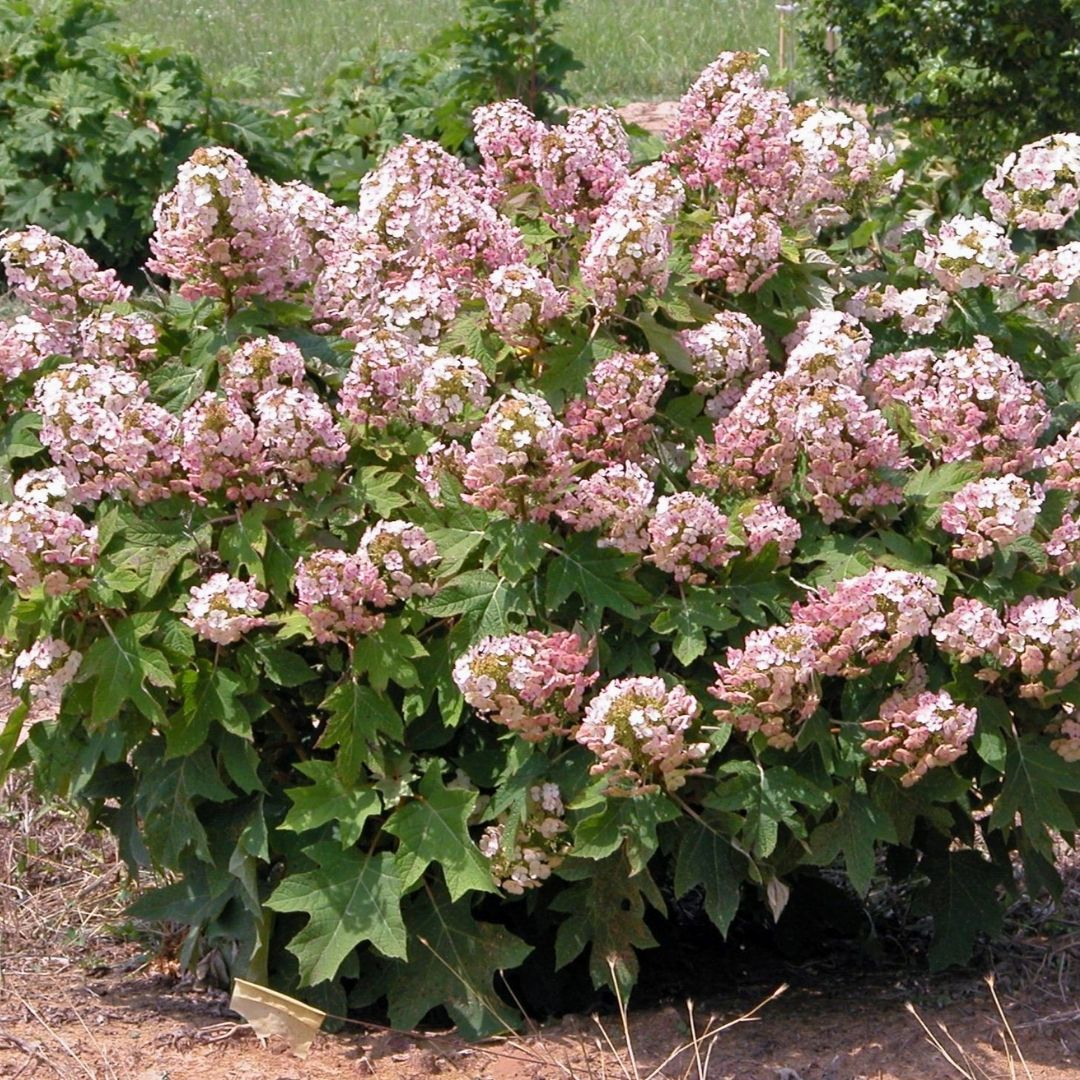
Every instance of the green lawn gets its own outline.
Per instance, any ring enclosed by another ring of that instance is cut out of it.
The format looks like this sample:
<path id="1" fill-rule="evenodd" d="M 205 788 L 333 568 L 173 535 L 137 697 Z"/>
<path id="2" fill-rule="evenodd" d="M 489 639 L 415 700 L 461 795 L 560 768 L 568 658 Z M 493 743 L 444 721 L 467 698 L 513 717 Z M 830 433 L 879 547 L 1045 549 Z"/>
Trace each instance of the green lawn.
<path id="1" fill-rule="evenodd" d="M 193 51 L 216 76 L 242 65 L 258 70 L 262 89 L 268 93 L 286 86 L 310 85 L 332 70 L 341 55 L 351 50 L 410 48 L 420 45 L 455 16 L 457 0 L 187 0 L 128 0 L 124 14 L 127 24 L 161 42 Z M 778 20 L 773 0 L 565 0 L 561 40 L 574 50 L 585 69 L 572 78 L 572 90 L 581 101 L 620 101 L 660 99 L 679 95 L 700 69 L 724 49 L 776 49 Z"/>

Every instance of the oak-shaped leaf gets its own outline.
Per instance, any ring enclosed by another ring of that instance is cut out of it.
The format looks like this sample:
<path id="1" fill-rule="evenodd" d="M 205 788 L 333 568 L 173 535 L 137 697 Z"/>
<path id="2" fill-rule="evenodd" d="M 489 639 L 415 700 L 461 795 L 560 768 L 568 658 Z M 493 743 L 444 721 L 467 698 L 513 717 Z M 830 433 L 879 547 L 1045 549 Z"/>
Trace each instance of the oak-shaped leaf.
<path id="1" fill-rule="evenodd" d="M 632 877 L 625 856 L 619 851 L 598 863 L 579 859 L 568 860 L 559 870 L 559 876 L 576 883 L 556 896 L 551 905 L 552 910 L 568 913 L 568 917 L 559 927 L 556 938 L 556 970 L 566 966 L 588 947 L 591 979 L 596 987 L 611 986 L 613 976 L 624 999 L 628 997 L 640 971 L 637 950 L 655 947 L 657 943 L 644 921 L 646 902 L 663 913 L 666 904 L 647 869 Z"/>
<path id="2" fill-rule="evenodd" d="M 403 887 L 407 889 L 419 879 L 433 861 L 442 867 L 451 900 L 456 900 L 470 890 L 495 892 L 488 863 L 468 833 L 467 825 L 477 798 L 477 792 L 447 788 L 443 782 L 440 762 L 433 761 L 419 784 L 416 797 L 400 806 L 386 822 L 385 830 L 399 838 L 397 864 Z"/>
<path id="3" fill-rule="evenodd" d="M 280 827 L 295 832 L 302 832 L 332 822 L 337 822 L 340 841 L 343 847 L 352 847 L 358 841 L 366 821 L 381 809 L 381 800 L 377 792 L 356 782 L 344 783 L 333 762 L 311 760 L 297 763 L 294 767 L 314 782 L 307 785 L 286 789 L 285 794 L 289 796 L 293 804 Z"/>
<path id="4" fill-rule="evenodd" d="M 289 876 L 280 883 L 265 904 L 274 911 L 306 913 L 310 917 L 306 926 L 295 935 L 287 947 L 299 960 L 302 986 L 309 986 L 335 977 L 346 958 L 361 942 L 368 941 L 384 956 L 405 960 L 407 953 L 407 935 L 400 908 L 401 887 L 392 853 L 367 854 L 329 841 L 310 846 L 305 853 L 317 864 L 314 870 Z"/>
<path id="5" fill-rule="evenodd" d="M 826 866 L 842 854 L 849 879 L 860 897 L 868 892 L 875 867 L 876 841 L 897 842 L 897 834 L 893 823 L 881 807 L 873 803 L 867 795 L 839 787 L 836 791 L 837 813 L 833 819 L 818 826 L 811 835 L 810 842 L 813 863 Z"/>
<path id="6" fill-rule="evenodd" d="M 1007 876 L 1002 868 L 990 863 L 974 850 L 949 851 L 926 859 L 921 866 L 929 876 L 929 884 L 914 898 L 913 911 L 917 914 L 930 914 L 934 922 L 934 937 L 928 954 L 931 970 L 936 971 L 969 961 L 978 933 L 984 932 L 992 936 L 1000 933 L 1005 911 L 998 899 L 998 890 L 1007 884 Z"/>
<path id="7" fill-rule="evenodd" d="M 704 889 L 704 909 L 715 926 L 725 935 L 738 909 L 747 859 L 734 848 L 729 840 L 705 822 L 685 819 L 680 826 L 678 851 L 675 866 L 674 891 L 677 898 L 682 897 L 699 885 Z"/>
<path id="8" fill-rule="evenodd" d="M 440 885 L 420 891 L 405 904 L 405 920 L 410 942 L 409 963 L 390 965 L 386 985 L 391 1025 L 397 1028 L 413 1029 L 432 1008 L 443 1006 L 466 1039 L 481 1039 L 518 1027 L 520 1014 L 496 994 L 494 982 L 497 973 L 520 966 L 533 949 L 503 927 L 474 919 L 468 898 L 452 902 Z"/>

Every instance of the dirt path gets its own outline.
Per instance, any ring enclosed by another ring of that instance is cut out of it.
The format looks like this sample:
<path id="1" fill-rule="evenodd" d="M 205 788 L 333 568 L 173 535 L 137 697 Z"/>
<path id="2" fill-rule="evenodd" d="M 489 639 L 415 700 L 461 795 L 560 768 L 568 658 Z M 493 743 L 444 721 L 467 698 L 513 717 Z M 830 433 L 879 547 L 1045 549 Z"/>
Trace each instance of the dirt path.
<path id="1" fill-rule="evenodd" d="M 612 1052 L 595 1021 L 573 1016 L 532 1036 L 476 1047 L 444 1034 L 426 1037 L 371 1031 L 319 1035 L 307 1060 L 300 1061 L 277 1039 L 264 1046 L 229 1013 L 222 993 L 193 991 L 169 977 L 142 973 L 96 978 L 43 957 L 32 969 L 6 975 L 0 1001 L 0 1077 L 75 1077 L 126 1080 L 302 1080 L 336 1080 L 344 1076 L 368 1076 L 396 1080 L 435 1076 L 498 1080 L 623 1076 L 617 1057 L 629 1064 L 617 1016 L 599 1018 L 619 1055 Z M 929 1043 L 897 998 L 879 985 L 869 995 L 854 986 L 823 991 L 807 988 L 790 992 L 766 1008 L 760 1019 L 738 1025 L 716 1038 L 707 1075 L 713 1080 L 946 1080 L 959 1075 Z M 1006 1010 L 1034 1080 L 1074 1080 L 1080 1073 L 1077 1038 L 1080 1015 L 1076 1004 L 1018 999 L 1009 1000 Z M 936 1028 L 942 1022 L 965 1051 L 974 1077 L 1009 1078 L 1009 1062 L 1002 1050 L 1002 1029 L 986 992 L 941 1008 L 921 1007 L 920 1014 L 961 1064 L 961 1052 Z M 630 1030 L 642 1078 L 688 1037 L 685 1012 L 669 1007 L 631 1015 Z M 660 1074 L 666 1077 L 698 1076 L 691 1053 L 684 1053 Z M 741 1003 L 715 1003 L 721 1022 L 738 1016 Z M 708 1022 L 709 1008 L 697 1009 L 698 1031 Z"/>

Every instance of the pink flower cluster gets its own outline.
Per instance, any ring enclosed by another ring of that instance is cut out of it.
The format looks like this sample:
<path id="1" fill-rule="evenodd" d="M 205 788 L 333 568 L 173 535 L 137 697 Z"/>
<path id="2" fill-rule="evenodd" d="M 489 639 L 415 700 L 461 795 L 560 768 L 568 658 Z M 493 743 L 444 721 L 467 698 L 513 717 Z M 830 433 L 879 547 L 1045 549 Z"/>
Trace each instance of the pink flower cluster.
<path id="1" fill-rule="evenodd" d="M 760 54 L 744 51 L 740 52 L 722 52 L 700 75 L 679 101 L 674 119 L 666 135 L 670 148 L 668 158 L 685 173 L 692 169 L 698 158 L 702 138 L 711 128 L 722 111 L 728 94 L 763 88 L 768 75 Z M 696 187 L 701 187 L 701 181 L 691 176 L 686 179 Z"/>
<path id="2" fill-rule="evenodd" d="M 952 555 L 957 559 L 976 560 L 988 556 L 998 547 L 1003 546 L 1031 533 L 1043 503 L 1044 493 L 1040 485 L 1031 485 L 1013 473 L 998 477 L 991 477 L 968 483 L 944 503 L 941 509 L 941 524 L 945 531 L 959 538 L 959 542 L 952 548 Z"/>
<path id="3" fill-rule="evenodd" d="M 1051 135 L 1032 143 L 1009 155 L 982 188 L 996 222 L 1031 230 L 1055 230 L 1064 227 L 1072 218 L 1080 205 L 1080 135 L 1064 133 Z"/>
<path id="4" fill-rule="evenodd" d="M 217 645 L 234 644 L 250 631 L 266 623 L 261 614 L 269 595 L 256 587 L 254 582 L 240 580 L 225 573 L 216 573 L 205 582 L 192 588 L 186 604 L 186 614 L 181 621 L 199 636 Z"/>
<path id="5" fill-rule="evenodd" d="M 796 623 L 789 626 L 775 626 L 748 634 L 741 648 L 729 647 L 723 665 L 716 664 L 717 681 L 708 692 L 722 703 L 714 713 L 719 722 L 732 724 L 737 730 L 750 734 L 760 731 L 769 745 L 783 750 L 793 747 L 802 724 L 814 713 L 820 701 L 819 669 L 822 653 L 812 626 Z"/>
<path id="6" fill-rule="evenodd" d="M 462 479 L 465 490 L 464 501 L 488 510 L 497 510 L 517 519 L 543 521 L 556 509 L 570 485 L 572 462 L 566 448 L 566 430 L 545 400 L 537 395 L 512 390 L 494 403 L 471 440 L 470 450 L 464 455 Z"/>
<path id="7" fill-rule="evenodd" d="M 946 462 L 971 459 L 983 461 L 988 469 L 1023 472 L 1033 467 L 1037 459 L 1036 443 L 1051 421 L 1040 384 L 1027 380 L 1017 362 L 995 352 L 989 338 L 977 336 L 973 347 L 951 350 L 940 356 L 926 348 L 884 356 L 872 366 L 869 380 L 873 397 L 882 407 L 901 406 L 914 432 L 935 461 Z"/>
<path id="8" fill-rule="evenodd" d="M 220 490 L 230 501 L 267 499 L 277 492 L 313 481 L 319 468 L 341 464 L 347 453 L 347 443 L 329 410 L 312 390 L 305 387 L 279 386 L 258 395 L 252 405 L 240 393 L 205 393 L 191 405 L 180 418 L 180 445 L 179 462 L 183 475 L 172 486 L 200 500 Z"/>
<path id="9" fill-rule="evenodd" d="M 811 386 L 824 381 L 840 383 L 858 391 L 866 376 L 868 359 L 872 344 L 872 336 L 856 317 L 846 312 L 814 308 L 800 323 L 796 330 L 784 340 L 788 355 L 784 376 L 800 385 Z"/>
<path id="10" fill-rule="evenodd" d="M 1004 621 L 1005 629 L 1001 658 L 1004 663 L 1017 666 L 1024 681 L 1020 689 L 1021 697 L 1042 698 L 1049 688 L 1059 689 L 1075 680 L 1080 673 L 1080 610 L 1069 600 L 1061 598 L 1041 598 L 1029 596 L 1007 610 Z"/>
<path id="11" fill-rule="evenodd" d="M 380 521 L 365 531 L 355 553 L 323 548 L 297 561 L 294 586 L 297 596 L 297 609 L 309 619 L 316 642 L 325 643 L 378 631 L 385 623 L 384 610 L 412 597 L 433 595 L 437 588 L 436 575 L 441 558 L 437 548 L 423 529 L 406 521 Z"/>
<path id="12" fill-rule="evenodd" d="M 374 632 L 385 624 L 385 616 L 381 610 L 392 605 L 395 600 L 378 568 L 362 552 L 350 553 L 333 549 L 322 549 L 300 559 L 296 564 L 294 585 L 297 596 L 297 610 L 309 620 L 316 641 L 322 643 Z"/>
<path id="13" fill-rule="evenodd" d="M 1008 282 L 1018 262 L 1008 237 L 1000 224 L 979 215 L 971 217 L 956 216 L 943 223 L 936 233 L 925 233 L 924 250 L 915 254 L 915 265 L 934 277 L 940 287 L 951 293 L 984 285 L 998 287 Z"/>
<path id="14" fill-rule="evenodd" d="M 736 552 L 728 543 L 728 518 L 706 497 L 687 491 L 660 498 L 654 515 L 648 525 L 649 553 L 647 560 L 674 577 L 676 582 L 698 585 L 705 584 L 710 572 L 720 569 L 735 556 Z"/>
<path id="15" fill-rule="evenodd" d="M 1047 489 L 1065 490 L 1075 496 L 1080 494 L 1080 422 L 1042 451 L 1040 464 L 1044 465 L 1047 470 L 1045 485 Z"/>
<path id="16" fill-rule="evenodd" d="M 1077 514 L 1077 508 L 1074 502 L 1063 514 L 1061 522 L 1051 533 L 1044 544 L 1043 549 L 1050 565 L 1058 574 L 1065 575 L 1072 573 L 1080 564 L 1080 518 Z"/>
<path id="17" fill-rule="evenodd" d="M 301 387 L 305 380 L 305 362 L 300 349 L 294 344 L 285 342 L 274 336 L 270 335 L 247 341 L 233 348 L 224 350 L 218 355 L 219 371 L 219 387 L 228 394 L 253 402 L 259 395 L 283 387 Z"/>
<path id="18" fill-rule="evenodd" d="M 1057 248 L 1037 250 L 1019 266 L 1015 287 L 1020 298 L 1042 312 L 1066 333 L 1075 334 L 1080 323 L 1080 296 L 1077 292 L 1077 284 L 1080 280 L 1080 242 L 1070 242 Z"/>
<path id="19" fill-rule="evenodd" d="M 521 896 L 527 889 L 539 887 L 561 863 L 570 849 L 570 844 L 562 835 L 569 829 L 564 819 L 565 810 L 558 784 L 545 783 L 529 788 L 524 819 L 512 822 L 504 820 L 485 829 L 478 843 L 481 852 L 490 860 L 492 877 L 496 885 L 510 895 Z"/>
<path id="20" fill-rule="evenodd" d="M 326 265 L 315 285 L 314 311 L 319 328 L 338 328 L 351 337 L 377 329 L 395 329 L 428 338 L 435 338 L 453 317 L 464 298 L 483 295 L 482 277 L 501 266 L 522 264 L 527 253 L 520 232 L 490 204 L 482 184 L 461 162 L 434 144 L 406 137 L 360 184 L 358 212 L 340 225 L 323 249 Z"/>
<path id="21" fill-rule="evenodd" d="M 793 139 L 795 120 L 789 99 L 783 91 L 750 84 L 731 89 L 721 100 L 715 117 L 702 135 L 686 180 L 691 188 L 708 187 L 711 195 L 728 214 L 756 210 L 781 216 L 789 209 L 791 197 L 798 183 L 800 169 Z"/>
<path id="22" fill-rule="evenodd" d="M 814 229 L 847 223 L 850 216 L 847 206 L 857 200 L 866 200 L 875 195 L 885 169 L 895 158 L 893 148 L 871 134 L 866 124 L 841 110 L 824 107 L 814 100 L 799 104 L 794 111 L 796 126 L 791 138 L 801 167 L 800 189 L 792 200 L 795 207 L 813 207 L 810 222 Z"/>
<path id="23" fill-rule="evenodd" d="M 575 633 L 559 631 L 549 635 L 530 630 L 525 634 L 485 638 L 473 645 L 454 663 L 453 678 L 468 704 L 493 722 L 505 726 L 530 742 L 540 741 L 552 734 L 565 734 L 572 718 L 580 712 L 585 693 L 598 676 L 588 672 L 596 642 L 583 640 Z"/>
<path id="24" fill-rule="evenodd" d="M 241 155 L 223 147 L 199 147 L 179 169 L 175 186 L 159 198 L 154 210 L 156 230 L 150 241 L 152 256 L 147 268 L 178 282 L 180 295 L 187 299 L 212 298 L 233 306 L 236 302 L 256 296 L 275 301 L 308 290 L 323 266 L 325 250 L 345 216 L 326 196 L 296 181 L 283 186 L 256 178 Z"/>
<path id="25" fill-rule="evenodd" d="M 694 249 L 692 265 L 693 271 L 706 280 L 719 282 L 731 296 L 755 292 L 776 273 L 780 266 L 782 234 L 779 222 L 771 216 L 750 211 L 741 211 L 720 218 L 711 226 Z"/>
<path id="26" fill-rule="evenodd" d="M 900 485 L 888 473 L 903 471 L 909 466 L 896 434 L 858 392 L 843 384 L 825 381 L 804 385 L 798 380 L 770 373 L 755 381 L 730 414 L 716 422 L 712 446 L 700 441 L 691 481 L 728 493 L 758 493 L 782 496 L 792 488 L 797 464 L 805 462 L 802 489 L 827 524 L 845 517 L 856 518 L 878 507 L 901 501 Z"/>
<path id="27" fill-rule="evenodd" d="M 359 544 L 358 553 L 374 566 L 389 594 L 402 602 L 415 596 L 425 597 L 433 595 L 436 590 L 435 576 L 441 559 L 438 549 L 423 528 L 403 520 L 381 520 L 365 532 Z"/>
<path id="28" fill-rule="evenodd" d="M 87 525 L 72 512 L 37 502 L 15 501 L 0 505 L 0 562 L 7 568 L 9 579 L 20 594 L 27 595 L 41 586 L 48 597 L 87 588 L 90 583 L 85 573 L 98 562 L 97 527 Z"/>
<path id="29" fill-rule="evenodd" d="M 77 334 L 79 354 L 84 361 L 114 364 L 121 367 L 132 368 L 149 362 L 157 356 L 158 333 L 156 325 L 148 318 L 137 313 L 122 314 L 114 311 L 106 311 L 86 317 L 79 325 Z"/>
<path id="30" fill-rule="evenodd" d="M 969 663 L 987 657 L 1000 662 L 1003 657 L 1004 624 L 995 610 L 983 602 L 974 598 L 956 597 L 953 602 L 952 610 L 935 620 L 932 633 L 939 648 L 944 654 L 956 656 L 961 662 Z M 997 674 L 988 669 L 978 674 L 988 682 L 996 679 Z"/>
<path id="31" fill-rule="evenodd" d="M 824 589 L 813 599 L 792 605 L 792 617 L 795 624 L 809 627 L 822 653 L 815 666 L 821 674 L 855 677 L 864 673 L 873 665 L 893 662 L 920 637 L 930 634 L 933 620 L 941 611 L 938 583 L 924 575 L 878 567 L 859 577 L 842 580 L 829 589 Z"/>
<path id="32" fill-rule="evenodd" d="M 65 344 L 74 338 L 78 323 L 105 304 L 125 302 L 132 291 L 118 281 L 114 270 L 103 270 L 82 250 L 36 226 L 31 226 L 20 232 L 8 233 L 0 239 L 0 255 L 9 287 L 19 301 L 27 306 L 31 318 L 48 329 L 54 340 L 53 352 L 63 352 Z"/>
<path id="33" fill-rule="evenodd" d="M 592 292 L 597 307 L 603 311 L 614 309 L 619 303 L 648 289 L 661 294 L 667 286 L 674 224 L 684 200 L 683 184 L 664 163 L 654 163 L 624 178 L 598 216 L 581 256 L 580 271 L 584 283 Z"/>
<path id="34" fill-rule="evenodd" d="M 979 661 L 984 665 L 977 676 L 991 683 L 997 679 L 999 671 L 1016 672 L 1021 676 L 1020 696 L 1041 699 L 1049 690 L 1062 688 L 1080 675 L 1080 610 L 1067 598 L 1028 596 L 1006 610 L 1003 618 L 983 602 L 972 599 L 957 599 L 950 613 L 937 620 L 933 633 L 940 649 L 963 662 Z"/>
<path id="35" fill-rule="evenodd" d="M 738 401 L 753 380 L 768 370 L 769 359 L 762 331 L 749 317 L 739 312 L 724 311 L 718 313 L 710 322 L 698 328 L 680 332 L 676 337 L 690 359 L 696 383 L 693 391 L 706 397 L 705 413 L 714 419 L 726 415 Z"/>
<path id="36" fill-rule="evenodd" d="M 639 464 L 626 462 L 607 466 L 578 482 L 567 494 L 557 508 L 559 517 L 577 531 L 599 530 L 601 535 L 597 542 L 599 547 L 613 547 L 625 553 L 640 553 L 648 550 L 649 542 L 646 528 L 654 495 L 654 484 Z"/>
<path id="37" fill-rule="evenodd" d="M 16 655 L 12 667 L 11 688 L 19 693 L 25 689 L 31 702 L 37 702 L 52 706 L 59 706 L 66 686 L 75 678 L 82 660 L 82 653 L 72 649 L 62 640 L 48 636 L 38 639 L 30 648 Z"/>
<path id="38" fill-rule="evenodd" d="M 575 229 L 587 229 L 625 176 L 630 159 L 629 140 L 616 111 L 603 107 L 572 110 L 566 125 L 546 126 L 535 118 L 521 102 L 509 100 L 478 108 L 474 114 L 475 140 L 482 159 L 484 177 L 497 191 L 511 193 L 522 186 L 532 188 L 539 196 L 545 221 L 558 232 L 568 233 Z"/>
<path id="39" fill-rule="evenodd" d="M 263 186 L 236 151 L 220 147 L 198 148 L 179 169 L 176 185 L 158 199 L 154 212 L 156 230 L 150 241 L 152 256 L 147 268 L 178 282 L 180 295 L 187 299 L 214 298 L 231 304 L 257 295 L 272 300 L 285 298 L 289 245 L 283 217 L 270 211 Z"/>
<path id="40" fill-rule="evenodd" d="M 651 421 L 668 380 L 667 372 L 654 353 L 615 352 L 598 362 L 587 380 L 585 396 L 569 401 L 564 412 L 567 448 L 576 460 L 603 463 L 640 460 L 653 433 Z"/>
<path id="41" fill-rule="evenodd" d="M 1050 742 L 1051 748 L 1067 762 L 1080 762 L 1080 722 L 1073 711 L 1062 716 L 1053 732 L 1058 736 Z"/>
<path id="42" fill-rule="evenodd" d="M 69 510 L 73 505 L 72 490 L 68 475 L 59 466 L 50 466 L 43 469 L 31 470 L 23 474 L 14 482 L 13 489 L 14 499 Z"/>
<path id="43" fill-rule="evenodd" d="M 40 437 L 52 458 L 72 482 L 72 499 L 77 502 L 97 500 L 107 494 L 121 493 L 139 504 L 166 496 L 178 456 L 176 418 L 149 400 L 149 386 L 135 375 L 105 363 L 64 365 L 38 380 L 32 403 L 42 418 Z"/>
<path id="44" fill-rule="evenodd" d="M 569 310 L 571 298 L 539 270 L 525 263 L 516 263 L 497 267 L 491 274 L 484 286 L 483 292 L 492 328 L 498 334 L 509 344 L 522 349 L 535 349 L 543 340 L 544 328 Z"/>
<path id="45" fill-rule="evenodd" d="M 757 555 L 767 544 L 777 544 L 778 560 L 780 566 L 788 562 L 802 533 L 800 522 L 782 507 L 766 499 L 759 499 L 739 511 L 735 521 L 739 530 L 745 535 L 746 545 L 750 555 Z"/>
<path id="46" fill-rule="evenodd" d="M 845 304 L 845 310 L 865 322 L 874 323 L 896 318 L 905 333 L 923 335 L 932 333 L 947 318 L 950 308 L 950 301 L 947 293 L 935 287 L 898 289 L 890 283 L 881 288 L 869 285 L 860 287 Z"/>
<path id="47" fill-rule="evenodd" d="M 674 791 L 683 786 L 687 776 L 700 771 L 698 764 L 710 753 L 710 743 L 690 740 L 692 727 L 700 712 L 700 705 L 684 686 L 668 688 L 660 677 L 631 677 L 611 681 L 591 700 L 574 735 L 575 740 L 593 753 L 598 759 L 590 771 L 607 779 L 606 794 L 610 796 L 631 796 L 660 789 Z"/>
<path id="48" fill-rule="evenodd" d="M 392 420 L 407 417 L 416 400 L 416 388 L 424 372 L 431 366 L 438 354 L 434 346 L 419 343 L 403 333 L 389 328 L 367 331 L 358 337 L 349 371 L 341 388 L 339 410 L 342 416 L 351 423 L 383 428 Z"/>
<path id="49" fill-rule="evenodd" d="M 479 362 L 470 357 L 440 355 L 424 369 L 416 386 L 415 399 L 411 409 L 411 416 L 416 422 L 433 427 L 449 435 L 461 435 L 477 426 L 490 405 L 490 383 Z"/>
<path id="50" fill-rule="evenodd" d="M 732 296 L 755 291 L 779 269 L 783 224 L 816 229 L 848 220 L 847 202 L 875 195 L 886 165 L 893 159 L 891 149 L 872 137 L 865 124 L 844 113 L 809 102 L 794 110 L 785 92 L 765 87 L 766 71 L 751 53 L 722 54 L 680 101 L 666 160 L 674 166 L 707 215 L 693 253 L 693 270 L 705 279 L 718 282 Z"/>
<path id="51" fill-rule="evenodd" d="M 46 326 L 23 314 L 10 323 L 0 323 L 0 383 L 13 380 L 38 367 L 57 349 L 58 343 L 56 337 Z M 64 351 L 63 343 L 59 343 L 59 350 Z"/>
<path id="52" fill-rule="evenodd" d="M 103 309 L 105 305 L 123 303 L 129 298 L 131 290 L 116 280 L 114 270 L 102 271 L 86 252 L 35 226 L 0 238 L 0 254 L 14 296 L 30 310 L 9 323 L 0 323 L 0 381 L 11 380 L 38 367 L 50 354 L 129 368 L 153 358 L 157 351 L 157 329 L 152 321 L 140 314 Z"/>
<path id="53" fill-rule="evenodd" d="M 901 769 L 900 782 L 905 788 L 914 785 L 932 768 L 947 766 L 964 755 L 975 730 L 977 714 L 975 709 L 956 703 L 948 692 L 943 691 L 925 691 L 914 694 L 894 693 L 883 703 L 878 719 L 863 722 L 863 727 L 872 734 L 863 744 L 863 750 L 872 758 L 871 767 L 875 769 L 896 768 Z"/>

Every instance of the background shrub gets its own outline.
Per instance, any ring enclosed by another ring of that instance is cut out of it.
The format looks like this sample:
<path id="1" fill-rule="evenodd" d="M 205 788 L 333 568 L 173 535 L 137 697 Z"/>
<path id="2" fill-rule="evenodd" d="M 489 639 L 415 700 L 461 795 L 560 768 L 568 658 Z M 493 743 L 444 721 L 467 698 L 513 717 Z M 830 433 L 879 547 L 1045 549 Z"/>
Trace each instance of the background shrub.
<path id="1" fill-rule="evenodd" d="M 1075 131 L 1080 124 L 1080 96 L 1075 92 L 1080 73 L 1080 5 L 1074 0 L 810 0 L 805 4 L 803 44 L 822 85 L 841 98 L 887 108 L 895 116 L 934 123 L 951 149 L 964 159 L 995 157 L 1019 144 L 1058 131 Z M 839 32 L 839 49 L 831 53 L 826 45 L 829 28 Z"/>
<path id="2" fill-rule="evenodd" d="M 238 148 L 263 171 L 276 176 L 284 169 L 274 124 L 267 111 L 216 92 L 193 57 L 159 48 L 120 30 L 117 16 L 108 0 L 15 0 L 0 6 L 0 227 L 17 228 L 33 222 L 86 247 L 97 259 L 117 268 L 134 267 L 146 258 L 146 240 L 152 228 L 151 211 L 158 194 L 174 181 L 177 168 L 197 146 L 217 143 Z"/>
<path id="3" fill-rule="evenodd" d="M 459 20 L 414 52 L 385 53 L 374 58 L 357 55 L 347 58 L 313 95 L 293 94 L 289 109 L 298 133 L 291 148 L 299 175 L 341 201 L 350 201 L 355 195 L 357 181 L 405 134 L 436 141 L 453 152 L 472 153 L 472 111 L 481 104 L 511 98 L 520 100 L 541 119 L 550 119 L 568 98 L 564 77 L 580 67 L 569 51 L 555 40 L 562 0 L 464 0 Z"/>

